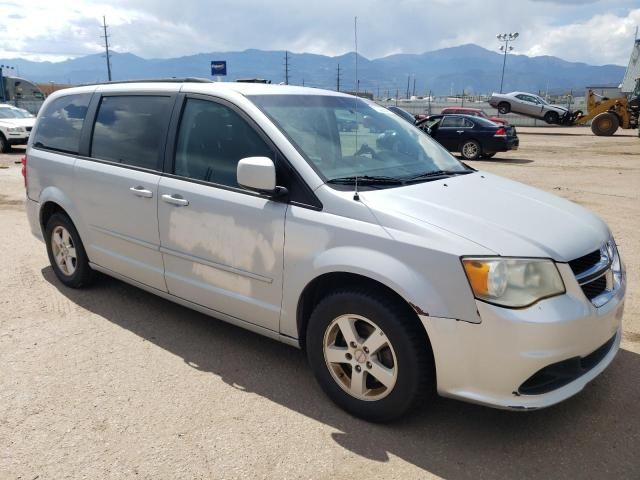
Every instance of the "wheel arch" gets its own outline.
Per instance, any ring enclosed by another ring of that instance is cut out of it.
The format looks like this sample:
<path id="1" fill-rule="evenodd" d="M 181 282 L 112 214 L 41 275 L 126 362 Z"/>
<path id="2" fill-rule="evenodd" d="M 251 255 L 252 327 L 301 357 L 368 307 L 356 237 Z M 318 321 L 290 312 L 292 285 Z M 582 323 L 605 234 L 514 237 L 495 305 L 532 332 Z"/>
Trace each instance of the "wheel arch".
<path id="1" fill-rule="evenodd" d="M 38 216 L 39 221 L 43 234 L 48 220 L 54 213 L 61 212 L 67 215 L 71 220 L 81 237 L 84 237 L 79 224 L 77 214 L 69 197 L 63 191 L 56 187 L 48 187 L 43 190 L 39 198 L 39 204 L 40 204 Z"/>
<path id="2" fill-rule="evenodd" d="M 432 349 L 428 334 L 418 315 L 429 315 L 421 307 L 413 303 L 399 292 L 378 280 L 362 274 L 344 271 L 334 271 L 321 274 L 310 281 L 304 288 L 298 300 L 296 312 L 296 322 L 300 347 L 304 350 L 308 322 L 314 308 L 320 300 L 335 291 L 347 288 L 354 289 L 364 289 L 375 292 L 381 295 L 385 295 L 402 306 L 411 317 L 420 327 L 427 339 L 428 348 Z"/>

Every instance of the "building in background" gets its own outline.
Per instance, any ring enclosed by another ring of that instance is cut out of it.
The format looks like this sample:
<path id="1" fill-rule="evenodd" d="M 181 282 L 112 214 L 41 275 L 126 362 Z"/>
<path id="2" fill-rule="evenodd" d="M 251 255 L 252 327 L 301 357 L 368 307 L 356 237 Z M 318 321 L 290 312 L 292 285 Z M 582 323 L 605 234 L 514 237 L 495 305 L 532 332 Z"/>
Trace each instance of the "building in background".
<path id="1" fill-rule="evenodd" d="M 634 91 L 636 79 L 640 77 L 640 39 L 636 39 L 631 53 L 629 62 L 621 88 L 623 94 L 628 94 Z"/>
<path id="2" fill-rule="evenodd" d="M 37 113 L 45 98 L 44 94 L 36 84 L 22 78 L 10 76 L 5 76 L 3 71 L 0 75 L 0 103 L 8 103 L 27 110 L 34 114 Z"/>
<path id="3" fill-rule="evenodd" d="M 585 97 L 587 97 L 590 89 L 597 95 L 602 97 L 611 98 L 616 98 L 624 96 L 619 86 L 601 85 L 597 85 L 593 86 L 589 86 L 585 87 Z"/>

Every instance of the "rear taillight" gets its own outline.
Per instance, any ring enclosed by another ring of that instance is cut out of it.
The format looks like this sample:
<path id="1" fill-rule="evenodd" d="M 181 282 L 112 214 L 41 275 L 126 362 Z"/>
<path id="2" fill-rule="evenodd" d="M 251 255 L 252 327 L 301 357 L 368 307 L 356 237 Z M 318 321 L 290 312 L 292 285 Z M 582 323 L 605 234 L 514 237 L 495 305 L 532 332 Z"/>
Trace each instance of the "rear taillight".
<path id="1" fill-rule="evenodd" d="M 505 137 L 507 136 L 507 132 L 505 128 L 503 127 L 501 127 L 497 129 L 495 134 L 493 135 L 496 137 Z"/>
<path id="2" fill-rule="evenodd" d="M 21 165 L 22 165 L 21 169 L 21 173 L 24 179 L 24 185 L 26 190 L 27 186 L 27 157 L 25 154 L 21 159 Z"/>

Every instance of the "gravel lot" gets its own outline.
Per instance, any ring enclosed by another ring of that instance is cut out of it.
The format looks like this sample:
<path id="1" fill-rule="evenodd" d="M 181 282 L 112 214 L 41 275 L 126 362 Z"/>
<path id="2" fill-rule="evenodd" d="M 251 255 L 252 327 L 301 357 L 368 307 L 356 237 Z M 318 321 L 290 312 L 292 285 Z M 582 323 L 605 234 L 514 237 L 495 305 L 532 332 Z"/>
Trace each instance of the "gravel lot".
<path id="1" fill-rule="evenodd" d="M 628 270 L 629 286 L 624 325 L 623 348 L 611 367 L 578 396 L 550 409 L 528 413 L 504 412 L 439 398 L 430 408 L 392 425 L 374 425 L 352 418 L 328 402 L 311 376 L 301 352 L 199 314 L 104 276 L 92 289 L 77 291 L 61 287 L 48 264 L 44 246 L 30 235 L 23 209 L 23 187 L 17 163 L 22 152 L 0 155 L 0 232 L 3 245 L 0 260 L 0 479 L 121 478 L 337 478 L 375 475 L 382 478 L 439 478 L 640 478 L 640 139 L 628 132 L 609 138 L 596 138 L 586 129 L 520 129 L 521 150 L 500 155 L 492 161 L 474 162 L 474 166 L 539 187 L 580 203 L 601 215 L 612 227 Z"/>

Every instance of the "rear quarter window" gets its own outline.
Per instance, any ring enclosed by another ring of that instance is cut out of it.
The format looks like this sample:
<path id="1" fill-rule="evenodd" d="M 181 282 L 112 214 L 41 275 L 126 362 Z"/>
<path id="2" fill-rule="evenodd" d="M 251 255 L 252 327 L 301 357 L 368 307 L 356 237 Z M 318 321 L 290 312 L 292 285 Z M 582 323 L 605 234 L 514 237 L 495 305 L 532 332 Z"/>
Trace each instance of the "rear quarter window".
<path id="1" fill-rule="evenodd" d="M 97 115 L 92 136 L 91 157 L 137 167 L 154 170 L 159 169 L 161 153 L 164 145 L 167 126 L 173 101 L 172 97 L 149 95 L 124 95 L 122 96 L 104 96 L 101 101 Z"/>
<path id="2" fill-rule="evenodd" d="M 92 94 L 67 95 L 54 100 L 46 106 L 45 110 L 41 113 L 38 119 L 38 124 L 32 144 L 37 148 L 44 148 L 69 153 L 77 154 L 79 150 L 80 138 L 88 107 Z"/>

